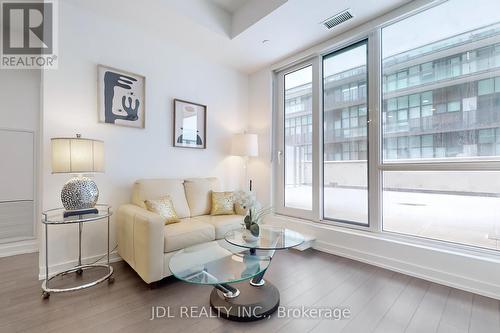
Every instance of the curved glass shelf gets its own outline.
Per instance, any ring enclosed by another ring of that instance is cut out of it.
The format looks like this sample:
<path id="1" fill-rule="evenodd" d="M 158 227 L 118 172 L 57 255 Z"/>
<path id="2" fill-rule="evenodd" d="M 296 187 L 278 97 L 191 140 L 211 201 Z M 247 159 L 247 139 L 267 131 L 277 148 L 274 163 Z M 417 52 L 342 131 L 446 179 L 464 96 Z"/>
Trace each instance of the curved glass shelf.
<path id="1" fill-rule="evenodd" d="M 170 270 L 175 277 L 185 282 L 196 284 L 209 285 L 214 285 L 235 283 L 250 279 L 258 275 L 267 269 L 270 263 L 270 257 L 253 255 L 242 253 L 235 253 L 223 247 L 215 241 L 189 247 L 180 251 L 171 257 L 169 265 Z"/>
<path id="2" fill-rule="evenodd" d="M 98 204 L 94 207 L 98 209 L 98 214 L 89 214 L 70 216 L 65 218 L 63 215 L 66 209 L 62 208 L 58 208 L 45 211 L 42 214 L 42 223 L 47 224 L 68 224 L 86 222 L 90 222 L 95 221 L 106 218 L 112 215 L 111 206 L 103 204 Z"/>
<path id="3" fill-rule="evenodd" d="M 304 242 L 304 237 L 299 233 L 289 229 L 279 227 L 260 225 L 260 232 L 259 237 L 255 240 L 251 241 L 244 239 L 245 229 L 237 230 L 228 232 L 225 236 L 225 240 L 230 243 L 237 246 L 246 248 L 264 250 L 276 250 L 285 249 L 297 246 Z"/>

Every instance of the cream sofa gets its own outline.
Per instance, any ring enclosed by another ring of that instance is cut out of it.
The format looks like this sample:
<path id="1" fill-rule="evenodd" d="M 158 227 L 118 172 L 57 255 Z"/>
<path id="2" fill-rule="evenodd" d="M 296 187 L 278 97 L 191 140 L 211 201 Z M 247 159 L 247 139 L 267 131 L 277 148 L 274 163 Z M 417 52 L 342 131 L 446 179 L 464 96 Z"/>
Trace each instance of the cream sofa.
<path id="1" fill-rule="evenodd" d="M 171 275 L 168 264 L 172 255 L 186 247 L 206 242 L 223 239 L 225 234 L 229 231 L 241 228 L 245 212 L 240 210 L 238 215 L 229 215 L 211 216 L 211 192 L 220 190 L 217 178 L 193 178 L 191 179 L 145 179 L 136 181 L 133 187 L 132 203 L 120 206 L 117 212 L 117 225 L 118 253 L 140 276 L 147 283 L 151 283 Z M 148 199 L 156 199 L 166 195 L 170 196 L 177 214 L 181 222 L 165 225 L 163 219 L 157 214 L 147 210 L 144 201 Z"/>

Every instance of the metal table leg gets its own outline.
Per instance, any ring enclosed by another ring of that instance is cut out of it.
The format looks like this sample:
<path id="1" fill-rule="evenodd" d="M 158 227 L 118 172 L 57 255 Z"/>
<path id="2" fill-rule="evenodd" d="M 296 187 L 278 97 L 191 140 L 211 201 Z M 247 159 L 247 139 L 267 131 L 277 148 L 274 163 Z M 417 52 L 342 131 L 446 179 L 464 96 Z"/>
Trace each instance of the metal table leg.
<path id="1" fill-rule="evenodd" d="M 255 287 L 260 287 L 264 285 L 266 281 L 263 278 L 267 269 L 266 269 L 256 276 L 250 280 L 250 284 Z M 251 248 L 250 250 L 250 254 L 252 255 L 256 255 L 256 250 L 255 248 Z M 275 252 L 273 249 L 271 252 L 270 250 L 269 256 L 271 259 L 272 261 L 272 258 Z"/>
<path id="2" fill-rule="evenodd" d="M 110 230 L 110 219 L 108 216 L 107 223 L 107 263 L 109 266 L 110 262 L 110 234 L 109 236 Z"/>
<path id="3" fill-rule="evenodd" d="M 45 224 L 45 284 L 47 287 L 48 289 L 49 279 L 49 275 L 48 256 L 48 226 L 49 225 Z M 44 290 L 42 290 L 42 298 L 45 299 L 49 298 L 51 293 Z"/>
<path id="4" fill-rule="evenodd" d="M 238 289 L 228 284 L 216 284 L 218 285 L 214 285 L 214 287 L 222 292 L 223 296 L 227 299 L 235 298 L 239 296 L 240 292 Z"/>
<path id="5" fill-rule="evenodd" d="M 280 297 L 278 289 L 270 282 L 262 279 L 266 271 L 264 270 L 248 282 L 244 281 L 237 283 L 215 285 L 210 296 L 210 304 L 212 308 L 220 317 L 231 320 L 238 321 L 251 321 L 260 320 L 271 315 L 278 309 L 280 301 Z M 276 250 L 259 250 L 267 253 L 266 257 L 272 258 Z M 249 254 L 257 257 L 257 249 L 250 248 Z"/>
<path id="6" fill-rule="evenodd" d="M 110 261 L 110 218 L 108 215 L 107 222 L 107 264 L 110 268 L 111 270 Z M 111 274 L 108 279 L 108 283 L 110 284 L 114 282 L 114 278 L 113 274 Z M 109 212 L 109 207 L 108 209 L 108 214 Z M 111 271 L 112 273 L 112 270 Z"/>
<path id="7" fill-rule="evenodd" d="M 280 298 L 278 289 L 270 282 L 258 288 L 254 287 L 245 281 L 229 285 L 225 284 L 214 285 L 210 297 L 210 304 L 215 313 L 222 318 L 237 321 L 251 321 L 260 320 L 274 313 L 279 307 Z"/>
<path id="8" fill-rule="evenodd" d="M 82 231 L 82 222 L 78 223 L 79 235 L 78 240 L 79 238 L 78 245 L 79 249 L 78 264 L 77 266 L 82 266 L 82 255 L 81 251 L 82 245 L 81 247 Z M 77 268 L 76 274 L 81 275 L 83 274 L 83 271 L 80 267 L 78 270 Z M 80 219 L 83 217 L 79 216 Z"/>

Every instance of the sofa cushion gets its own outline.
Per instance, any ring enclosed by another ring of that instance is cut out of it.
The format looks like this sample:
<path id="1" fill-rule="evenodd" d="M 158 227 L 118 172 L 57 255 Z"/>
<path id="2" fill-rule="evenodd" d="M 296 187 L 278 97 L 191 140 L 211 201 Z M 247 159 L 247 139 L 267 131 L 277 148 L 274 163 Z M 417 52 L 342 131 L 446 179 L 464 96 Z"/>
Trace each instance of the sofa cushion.
<path id="1" fill-rule="evenodd" d="M 212 205 L 210 215 L 231 215 L 235 214 L 234 208 L 235 204 L 234 199 L 234 192 L 218 192 L 212 191 Z"/>
<path id="2" fill-rule="evenodd" d="M 211 224 L 187 218 L 180 221 L 182 222 L 166 225 L 164 229 L 164 235 L 165 239 L 164 246 L 164 252 L 166 253 L 185 248 L 194 245 L 206 242 L 213 241 L 215 238 L 215 228 Z"/>
<path id="3" fill-rule="evenodd" d="M 183 184 L 184 180 L 174 179 L 141 179 L 134 182 L 133 191 L 132 202 L 141 207 L 147 209 L 144 200 L 158 199 L 166 196 L 170 196 L 175 210 L 179 218 L 183 218 L 190 217 L 190 210 L 186 198 Z"/>
<path id="4" fill-rule="evenodd" d="M 197 221 L 201 221 L 208 224 L 212 225 L 215 229 L 215 239 L 223 239 L 226 233 L 230 231 L 235 230 L 242 228 L 244 216 L 240 215 L 220 215 L 216 216 L 206 215 L 195 217 L 190 220 Z"/>
<path id="5" fill-rule="evenodd" d="M 219 186 L 218 178 L 191 178 L 185 180 L 184 185 L 186 197 L 190 210 L 191 216 L 196 216 L 210 214 L 211 206 L 211 195 L 212 191 L 217 191 Z"/>
<path id="6" fill-rule="evenodd" d="M 155 213 L 159 214 L 163 218 L 165 219 L 165 224 L 175 223 L 180 222 L 180 220 L 177 215 L 170 196 L 168 196 L 158 199 L 151 199 L 145 200 L 145 204 L 148 210 Z"/>

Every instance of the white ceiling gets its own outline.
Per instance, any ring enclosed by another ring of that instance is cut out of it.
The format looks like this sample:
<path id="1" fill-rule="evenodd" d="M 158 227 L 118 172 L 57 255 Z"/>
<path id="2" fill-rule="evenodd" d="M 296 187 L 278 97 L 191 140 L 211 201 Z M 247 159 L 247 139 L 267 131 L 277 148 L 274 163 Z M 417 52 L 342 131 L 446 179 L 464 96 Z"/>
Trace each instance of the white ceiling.
<path id="1" fill-rule="evenodd" d="M 147 33 L 157 34 L 159 38 L 191 50 L 195 53 L 247 73 L 251 73 L 346 31 L 411 1 L 408 0 L 252 0 L 149 0 L 138 6 L 135 0 L 70 0 L 66 1 L 96 12 L 100 15 L 108 15 L 128 23 L 135 22 L 138 28 L 147 30 Z M 323 27 L 322 21 L 347 8 L 353 13 L 354 18 L 330 30 Z M 262 43 L 266 39 L 270 42 Z"/>
<path id="2" fill-rule="evenodd" d="M 244 5 L 248 2 L 252 1 L 250 0 L 207 0 L 214 3 L 230 13 L 234 13 Z"/>

